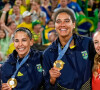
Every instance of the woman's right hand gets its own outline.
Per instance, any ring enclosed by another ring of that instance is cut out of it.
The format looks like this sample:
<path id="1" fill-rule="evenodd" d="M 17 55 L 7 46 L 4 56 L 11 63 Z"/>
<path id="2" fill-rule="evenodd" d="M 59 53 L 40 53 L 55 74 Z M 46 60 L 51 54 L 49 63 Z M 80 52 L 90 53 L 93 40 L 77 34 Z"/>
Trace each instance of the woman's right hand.
<path id="1" fill-rule="evenodd" d="M 55 83 L 57 78 L 60 77 L 61 74 L 59 70 L 58 69 L 53 67 L 53 69 L 52 67 L 49 71 L 50 75 L 50 82 L 53 86 Z"/>
<path id="2" fill-rule="evenodd" d="M 12 88 L 10 88 L 10 86 L 6 83 L 2 83 L 2 87 L 1 90 L 12 90 Z"/>

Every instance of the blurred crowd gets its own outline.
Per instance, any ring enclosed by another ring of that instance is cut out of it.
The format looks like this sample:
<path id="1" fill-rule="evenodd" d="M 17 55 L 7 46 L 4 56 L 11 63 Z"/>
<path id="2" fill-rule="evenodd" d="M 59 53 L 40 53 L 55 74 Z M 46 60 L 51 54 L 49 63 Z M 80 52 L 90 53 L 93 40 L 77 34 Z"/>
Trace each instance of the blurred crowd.
<path id="1" fill-rule="evenodd" d="M 55 30 L 55 26 L 53 20 L 53 14 L 58 10 L 61 8 L 66 8 L 70 9 L 75 13 L 76 19 L 76 25 L 75 32 L 80 35 L 88 36 L 92 37 L 93 33 L 97 30 L 100 29 L 100 0 L 0 0 L 0 65 L 2 64 L 13 51 L 15 49 L 13 41 L 12 42 L 13 33 L 16 29 L 20 27 L 24 27 L 28 28 L 31 32 L 33 36 L 34 44 L 32 47 L 32 48 L 40 50 L 42 50 L 42 51 L 48 47 L 52 42 L 56 40 L 58 36 Z"/>

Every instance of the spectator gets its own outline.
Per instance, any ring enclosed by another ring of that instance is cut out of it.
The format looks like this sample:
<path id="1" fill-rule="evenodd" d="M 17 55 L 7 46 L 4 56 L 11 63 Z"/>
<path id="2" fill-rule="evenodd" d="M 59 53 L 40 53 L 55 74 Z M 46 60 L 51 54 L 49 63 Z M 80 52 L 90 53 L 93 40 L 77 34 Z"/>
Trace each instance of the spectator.
<path id="1" fill-rule="evenodd" d="M 17 26 L 17 28 L 21 27 L 25 27 L 29 29 L 30 31 L 34 31 L 32 29 L 32 20 L 31 22 L 32 18 L 31 20 L 31 14 L 33 14 L 28 11 L 25 11 L 22 16 L 23 20 L 23 22 Z"/>
<path id="2" fill-rule="evenodd" d="M 9 46 L 11 33 L 9 31 L 8 36 L 6 33 L 4 29 L 2 28 L 0 28 L 0 41 L 1 51 L 4 57 L 3 56 L 3 61 L 5 61 L 7 57 L 6 53 L 8 49 Z M 3 24 L 2 27 L 5 27 Z"/>
<path id="3" fill-rule="evenodd" d="M 13 2 L 8 0 L 4 0 L 0 1 L 0 10 L 1 10 L 6 6 L 4 5 L 9 4 L 11 6 L 9 7 L 10 9 L 12 5 L 13 7 Z"/>
<path id="4" fill-rule="evenodd" d="M 50 1 L 48 0 L 42 0 L 41 10 L 45 12 L 46 14 L 46 24 L 51 18 L 52 14 L 50 10 L 50 6 L 49 8 L 50 4 Z"/>
<path id="5" fill-rule="evenodd" d="M 74 2 L 71 0 L 67 0 L 67 7 L 71 8 L 76 14 L 76 12 L 83 15 L 84 15 L 84 14 L 81 8 L 78 4 L 79 3 Z M 60 5 L 59 3 L 58 7 L 62 6 Z"/>
<path id="6" fill-rule="evenodd" d="M 21 23 L 22 21 L 22 15 L 20 13 L 20 8 L 16 5 L 14 5 L 13 8 L 13 14 L 11 15 L 9 15 L 8 20 L 9 23 L 9 19 L 11 21 L 14 21 L 16 24 L 17 25 Z"/>
<path id="7" fill-rule="evenodd" d="M 52 44 L 58 37 L 58 35 L 56 31 L 54 30 L 53 30 L 49 33 L 48 38 L 49 42 Z"/>
<path id="8" fill-rule="evenodd" d="M 54 12 L 55 12 L 61 8 L 67 8 L 74 12 L 72 9 L 68 8 L 67 3 L 68 3 L 67 0 L 60 0 L 60 4 L 61 6 L 55 9 Z"/>
<path id="9" fill-rule="evenodd" d="M 52 14 L 55 8 L 56 9 L 58 4 L 58 0 L 50 0 L 51 5 L 49 7 Z M 52 16 L 51 14 L 50 16 Z"/>
<path id="10" fill-rule="evenodd" d="M 26 3 L 25 5 L 25 0 L 17 0 L 15 1 L 15 5 L 17 5 L 20 9 L 20 13 L 22 16 L 23 12 L 25 12 L 27 10 Z M 13 13 L 13 8 L 11 8 L 9 12 L 9 15 L 12 15 Z"/>
<path id="11" fill-rule="evenodd" d="M 31 8 L 30 12 L 32 13 L 32 21 L 34 21 L 39 20 L 42 24 L 43 25 L 45 26 L 46 24 L 46 16 L 45 12 L 41 10 L 40 5 L 41 5 L 39 0 L 34 0 L 31 4 Z"/>
<path id="12" fill-rule="evenodd" d="M 32 21 L 33 32 L 32 30 L 32 35 L 34 42 L 34 44 L 41 44 L 42 42 L 42 35 L 41 37 L 43 29 L 41 26 L 41 23 L 38 21 L 34 21 L 33 23 Z"/>
<path id="13" fill-rule="evenodd" d="M 50 45 L 51 44 L 48 39 L 48 36 L 51 31 L 55 29 L 54 23 L 53 20 L 50 19 L 44 29 L 42 33 L 42 45 Z"/>

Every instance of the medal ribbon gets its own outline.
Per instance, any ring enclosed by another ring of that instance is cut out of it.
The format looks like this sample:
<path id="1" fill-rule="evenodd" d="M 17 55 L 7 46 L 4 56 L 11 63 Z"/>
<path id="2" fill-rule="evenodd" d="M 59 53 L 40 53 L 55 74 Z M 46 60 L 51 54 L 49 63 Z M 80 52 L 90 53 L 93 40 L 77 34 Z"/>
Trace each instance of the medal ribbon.
<path id="1" fill-rule="evenodd" d="M 63 56 L 67 50 L 73 38 L 73 35 L 69 40 L 68 42 L 62 50 L 59 42 L 58 45 L 58 53 L 59 57 L 58 55 L 57 60 L 60 60 Z"/>
<path id="2" fill-rule="evenodd" d="M 12 76 L 11 77 L 11 78 L 15 78 L 16 75 L 19 69 L 27 60 L 29 56 L 29 52 L 22 60 L 20 64 L 19 63 L 18 61 L 16 64 L 16 70 Z"/>

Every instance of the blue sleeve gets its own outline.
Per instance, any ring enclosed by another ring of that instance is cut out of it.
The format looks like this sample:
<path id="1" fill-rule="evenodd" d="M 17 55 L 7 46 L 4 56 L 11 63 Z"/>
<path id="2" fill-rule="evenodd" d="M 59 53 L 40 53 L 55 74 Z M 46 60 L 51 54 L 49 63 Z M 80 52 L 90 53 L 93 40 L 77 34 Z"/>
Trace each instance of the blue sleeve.
<path id="1" fill-rule="evenodd" d="M 77 11 L 78 12 L 82 11 L 81 7 L 76 3 Z"/>
<path id="2" fill-rule="evenodd" d="M 48 56 L 48 55 L 47 51 L 45 54 L 44 52 L 43 59 L 43 74 L 45 82 L 45 90 L 56 90 L 56 83 L 55 85 L 51 85 L 50 82 L 50 76 L 49 71 L 52 67 L 53 66 L 49 64 L 51 63 Z"/>

